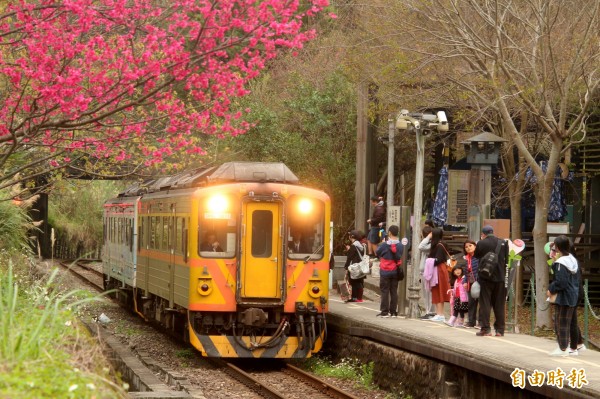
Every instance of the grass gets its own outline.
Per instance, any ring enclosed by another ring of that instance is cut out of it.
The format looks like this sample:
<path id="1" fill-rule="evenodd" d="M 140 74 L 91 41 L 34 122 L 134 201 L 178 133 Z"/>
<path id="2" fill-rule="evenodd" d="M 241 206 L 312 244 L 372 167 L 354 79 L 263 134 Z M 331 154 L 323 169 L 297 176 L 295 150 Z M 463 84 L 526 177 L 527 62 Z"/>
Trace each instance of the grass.
<path id="1" fill-rule="evenodd" d="M 356 381 L 356 385 L 366 389 L 374 389 L 378 388 L 373 383 L 373 376 L 374 366 L 373 362 L 363 364 L 357 359 L 351 359 L 347 358 L 343 359 L 339 363 L 335 364 L 330 359 L 317 356 L 315 356 L 306 360 L 303 367 L 320 376 L 344 379 Z"/>
<path id="2" fill-rule="evenodd" d="M 98 344 L 78 321 L 77 312 L 80 307 L 96 299 L 83 291 L 73 291 L 62 293 L 56 289 L 57 270 L 44 279 L 34 278 L 28 274 L 28 265 L 24 259 L 15 267 L 12 259 L 7 261 L 0 260 L 0 397 L 15 398 L 115 398 L 125 397 L 125 391 L 119 383 L 115 383 L 108 364 L 102 355 Z"/>

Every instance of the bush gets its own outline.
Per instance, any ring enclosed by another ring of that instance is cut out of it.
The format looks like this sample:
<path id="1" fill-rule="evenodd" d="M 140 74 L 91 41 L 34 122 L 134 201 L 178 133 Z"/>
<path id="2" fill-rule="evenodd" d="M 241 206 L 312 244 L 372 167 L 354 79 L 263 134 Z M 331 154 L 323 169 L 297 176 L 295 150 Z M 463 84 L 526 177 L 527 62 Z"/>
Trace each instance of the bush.
<path id="1" fill-rule="evenodd" d="M 12 200 L 7 200 L 4 192 L 0 192 L 0 249 L 4 249 L 8 251 L 29 251 L 29 247 L 27 244 L 27 232 L 28 228 L 32 227 L 31 223 L 31 219 L 28 214 L 26 209 L 14 204 Z"/>
<path id="2" fill-rule="evenodd" d="M 28 275 L 15 273 L 12 260 L 4 261 L 0 259 L 0 397 L 21 398 L 106 398 L 125 397 L 125 393 L 121 387 L 113 382 L 109 367 L 102 355 L 98 345 L 79 323 L 75 313 L 79 307 L 96 299 L 84 291 L 72 291 L 64 294 L 54 289 L 57 273 L 55 269 L 48 278 L 29 281 Z M 26 265 L 20 265 L 19 273 L 27 269 Z"/>

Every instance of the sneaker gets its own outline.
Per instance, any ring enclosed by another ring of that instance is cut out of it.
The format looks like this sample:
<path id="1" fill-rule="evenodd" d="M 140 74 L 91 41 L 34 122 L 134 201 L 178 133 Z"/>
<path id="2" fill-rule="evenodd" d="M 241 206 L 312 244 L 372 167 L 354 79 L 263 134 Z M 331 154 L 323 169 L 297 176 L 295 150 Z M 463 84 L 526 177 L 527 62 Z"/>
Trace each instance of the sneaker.
<path id="1" fill-rule="evenodd" d="M 474 328 L 475 326 L 474 324 L 470 323 L 466 323 L 461 327 L 468 328 Z"/>
<path id="2" fill-rule="evenodd" d="M 580 344 L 577 346 L 577 350 L 578 352 L 585 351 L 587 350 L 587 346 L 586 348 L 585 344 Z"/>
<path id="3" fill-rule="evenodd" d="M 350 299 L 344 302 L 348 303 L 351 302 L 353 303 L 358 301 L 355 299 Z"/>
<path id="4" fill-rule="evenodd" d="M 505 335 L 502 333 L 496 332 L 495 335 L 497 337 L 502 337 Z"/>
<path id="5" fill-rule="evenodd" d="M 578 356 L 578 354 L 579 354 L 577 349 L 573 349 L 569 348 L 568 352 L 569 356 Z"/>
<path id="6" fill-rule="evenodd" d="M 355 302 L 359 303 L 363 303 L 364 302 L 363 299 L 357 299 Z"/>
<path id="7" fill-rule="evenodd" d="M 392 312 L 391 315 L 392 318 L 398 318 L 398 314 L 394 312 Z"/>
<path id="8" fill-rule="evenodd" d="M 433 316 L 429 314 L 424 314 L 426 315 L 420 316 L 421 321 L 422 320 L 430 320 Z"/>
<path id="9" fill-rule="evenodd" d="M 560 357 L 564 357 L 569 356 L 569 352 L 566 350 L 561 350 L 560 348 L 556 348 L 554 351 L 549 353 L 550 356 Z"/>
<path id="10" fill-rule="evenodd" d="M 445 317 L 441 315 L 435 315 L 429 319 L 430 321 L 439 322 L 445 322 Z"/>
<path id="11" fill-rule="evenodd" d="M 444 324 L 445 324 L 451 327 L 455 327 L 455 325 L 450 323 L 451 322 L 445 321 L 444 320 Z"/>
<path id="12" fill-rule="evenodd" d="M 476 336 L 490 336 L 492 335 L 491 332 L 486 331 L 482 330 L 481 330 L 476 333 Z"/>
<path id="13" fill-rule="evenodd" d="M 378 314 L 377 313 L 376 317 L 387 318 L 391 317 L 390 316 L 387 312 L 382 312 Z"/>

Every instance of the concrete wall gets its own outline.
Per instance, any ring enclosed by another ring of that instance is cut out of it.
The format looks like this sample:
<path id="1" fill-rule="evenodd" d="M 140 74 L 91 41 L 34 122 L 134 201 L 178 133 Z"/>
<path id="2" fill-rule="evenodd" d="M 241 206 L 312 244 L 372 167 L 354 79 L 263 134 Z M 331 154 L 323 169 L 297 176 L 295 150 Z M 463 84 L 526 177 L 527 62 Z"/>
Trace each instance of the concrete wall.
<path id="1" fill-rule="evenodd" d="M 393 392 L 395 397 L 402 398 L 408 397 L 417 398 L 503 399 L 507 398 L 530 399 L 547 397 L 533 392 L 519 389 L 500 381 L 462 368 L 441 363 L 433 359 L 360 338 L 338 333 L 332 333 L 328 338 L 324 353 L 336 361 L 346 358 L 355 358 L 366 364 L 370 362 L 374 362 L 374 382 L 382 388 Z"/>

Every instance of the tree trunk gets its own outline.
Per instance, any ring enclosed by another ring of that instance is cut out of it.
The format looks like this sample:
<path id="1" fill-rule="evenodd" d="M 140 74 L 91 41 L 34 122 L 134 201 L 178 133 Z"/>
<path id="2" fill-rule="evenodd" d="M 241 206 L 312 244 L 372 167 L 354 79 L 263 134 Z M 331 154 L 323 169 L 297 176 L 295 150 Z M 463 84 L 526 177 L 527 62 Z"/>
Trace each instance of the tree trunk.
<path id="1" fill-rule="evenodd" d="M 548 257 L 544 251 L 544 247 L 547 241 L 547 203 L 545 198 L 543 184 L 538 184 L 536 187 L 536 197 L 535 220 L 533 231 L 535 270 L 535 290 L 537 306 L 536 307 L 536 328 L 552 327 L 551 321 L 549 305 L 546 301 L 546 292 L 548 288 L 549 280 L 549 273 L 547 261 Z"/>

